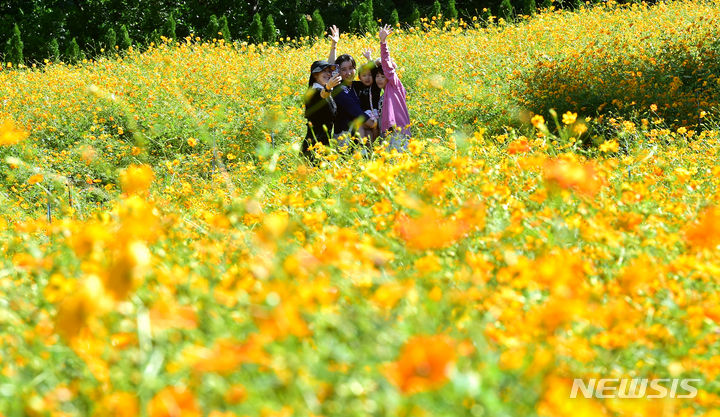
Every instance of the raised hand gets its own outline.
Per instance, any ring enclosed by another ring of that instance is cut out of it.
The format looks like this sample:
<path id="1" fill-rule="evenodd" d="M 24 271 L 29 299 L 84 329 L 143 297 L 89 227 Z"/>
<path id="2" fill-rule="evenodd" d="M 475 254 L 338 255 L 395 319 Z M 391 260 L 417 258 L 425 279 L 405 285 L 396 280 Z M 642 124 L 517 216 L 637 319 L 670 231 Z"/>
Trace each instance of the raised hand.
<path id="1" fill-rule="evenodd" d="M 329 37 L 332 41 L 334 43 L 338 43 L 339 41 L 340 35 L 340 31 L 335 24 L 330 29 L 330 33 Z"/>
<path id="2" fill-rule="evenodd" d="M 379 30 L 379 34 L 380 42 L 383 43 L 385 42 L 387 37 L 391 34 L 393 30 L 391 26 L 389 25 L 385 25 Z"/>
<path id="3" fill-rule="evenodd" d="M 363 55 L 367 60 L 368 61 L 372 61 L 372 50 L 370 49 L 366 49 L 363 53 Z"/>

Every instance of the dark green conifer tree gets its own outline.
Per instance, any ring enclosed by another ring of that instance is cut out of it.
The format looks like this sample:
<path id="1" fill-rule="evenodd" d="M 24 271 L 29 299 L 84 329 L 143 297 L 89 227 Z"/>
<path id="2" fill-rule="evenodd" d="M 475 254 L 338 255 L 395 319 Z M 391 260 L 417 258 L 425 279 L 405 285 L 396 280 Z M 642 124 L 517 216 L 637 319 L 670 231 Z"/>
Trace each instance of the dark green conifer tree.
<path id="1" fill-rule="evenodd" d="M 388 23 L 394 27 L 398 25 L 399 23 L 399 16 L 397 10 L 398 9 L 393 9 Z"/>
<path id="2" fill-rule="evenodd" d="M 272 15 L 268 15 L 263 26 L 263 37 L 266 42 L 270 43 L 274 43 L 277 39 L 277 33 L 276 29 Z"/>
<path id="3" fill-rule="evenodd" d="M 524 0 L 523 7 L 523 12 L 527 15 L 533 15 L 535 14 L 537 10 L 536 1 L 534 0 Z"/>
<path id="4" fill-rule="evenodd" d="M 72 38 L 65 51 L 65 59 L 69 64 L 74 64 L 81 60 L 81 52 L 78 44 L 76 38 Z"/>
<path id="5" fill-rule="evenodd" d="M 298 23 L 297 30 L 297 36 L 300 38 L 304 38 L 308 36 L 309 36 L 310 32 L 309 31 L 309 27 L 307 18 L 305 14 L 300 14 L 297 19 Z"/>
<path id="6" fill-rule="evenodd" d="M 216 36 L 220 36 L 227 42 L 232 42 L 232 35 L 231 35 L 228 23 L 227 17 L 223 14 L 218 21 L 220 35 L 216 35 Z"/>
<path id="7" fill-rule="evenodd" d="M 458 12 L 456 8 L 455 0 L 449 0 L 447 6 L 447 10 L 445 15 L 447 19 L 453 20 L 458 18 Z"/>
<path id="8" fill-rule="evenodd" d="M 254 13 L 253 20 L 251 24 L 249 29 L 249 33 L 251 41 L 257 43 L 261 43 L 263 38 L 263 27 L 261 19 L 259 13 Z"/>
<path id="9" fill-rule="evenodd" d="M 325 33 L 325 24 L 320 12 L 316 9 L 312 15 L 312 20 L 310 26 L 311 35 L 318 38 L 322 38 Z"/>
<path id="10" fill-rule="evenodd" d="M 6 55 L 5 59 L 7 62 L 11 62 L 16 66 L 24 63 L 24 56 L 23 54 L 24 44 L 21 38 L 21 34 L 19 28 L 16 23 L 13 28 L 13 33 L 11 37 L 8 41 L 6 45 L 5 55 Z"/>
<path id="11" fill-rule="evenodd" d="M 433 4 L 432 10 L 432 14 L 430 17 L 434 16 L 439 17 L 442 15 L 442 8 L 438 0 L 435 0 Z"/>
<path id="12" fill-rule="evenodd" d="M 507 21 L 511 21 L 514 16 L 514 9 L 510 1 L 511 0 L 503 0 L 500 5 L 499 8 L 498 16 L 502 18 Z"/>
<path id="13" fill-rule="evenodd" d="M 48 56 L 47 57 L 50 61 L 57 62 L 60 58 L 59 44 L 55 38 L 53 38 L 49 43 L 47 48 L 48 52 Z"/>
<path id="14" fill-rule="evenodd" d="M 205 38 L 208 40 L 217 39 L 219 35 L 220 29 L 219 22 L 216 16 L 214 14 L 210 16 L 208 25 L 205 32 Z"/>
<path id="15" fill-rule="evenodd" d="M 172 13 L 166 21 L 163 30 L 163 35 L 167 38 L 171 40 L 175 40 L 176 38 L 176 22 L 174 16 L 173 17 Z"/>
<path id="16" fill-rule="evenodd" d="M 105 34 L 103 42 L 103 47 L 105 48 L 106 52 L 114 52 L 115 48 L 117 44 L 117 38 L 114 29 L 110 28 L 105 32 Z"/>
<path id="17" fill-rule="evenodd" d="M 129 49 L 132 45 L 132 42 L 129 36 L 128 30 L 127 29 L 125 25 L 121 25 L 119 29 L 118 45 L 120 50 L 125 50 Z"/>
<path id="18" fill-rule="evenodd" d="M 409 23 L 412 25 L 419 25 L 420 21 L 420 13 L 418 8 L 416 4 L 412 3 L 412 11 L 409 19 Z"/>

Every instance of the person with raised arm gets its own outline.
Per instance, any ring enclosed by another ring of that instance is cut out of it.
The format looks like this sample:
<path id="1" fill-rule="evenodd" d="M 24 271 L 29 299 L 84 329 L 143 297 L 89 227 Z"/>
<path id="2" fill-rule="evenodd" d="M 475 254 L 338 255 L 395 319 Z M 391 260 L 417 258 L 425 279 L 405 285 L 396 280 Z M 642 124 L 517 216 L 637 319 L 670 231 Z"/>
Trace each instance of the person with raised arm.
<path id="1" fill-rule="evenodd" d="M 360 100 L 352 86 L 354 80 L 356 75 L 356 63 L 353 57 L 347 54 L 343 54 L 336 58 L 334 62 L 342 79 L 342 84 L 335 88 L 332 95 L 337 105 L 337 112 L 335 117 L 334 130 L 334 136 L 338 141 L 338 146 L 343 147 L 350 144 L 350 139 L 355 137 L 361 127 L 364 126 L 371 129 L 378 124 L 373 120 L 363 111 Z M 331 26 L 330 31 L 331 47 L 329 55 L 329 63 L 336 55 L 336 50 L 340 37 L 340 30 L 335 26 Z"/>
<path id="2" fill-rule="evenodd" d="M 381 133 L 389 142 L 388 150 L 394 149 L 400 152 L 406 150 L 411 134 L 409 113 L 406 100 L 406 91 L 396 71 L 397 67 L 391 58 L 387 42 L 387 38 L 393 31 L 390 25 L 386 25 L 379 30 L 380 50 L 380 61 L 375 70 L 375 81 L 378 87 L 384 90 L 380 106 Z"/>

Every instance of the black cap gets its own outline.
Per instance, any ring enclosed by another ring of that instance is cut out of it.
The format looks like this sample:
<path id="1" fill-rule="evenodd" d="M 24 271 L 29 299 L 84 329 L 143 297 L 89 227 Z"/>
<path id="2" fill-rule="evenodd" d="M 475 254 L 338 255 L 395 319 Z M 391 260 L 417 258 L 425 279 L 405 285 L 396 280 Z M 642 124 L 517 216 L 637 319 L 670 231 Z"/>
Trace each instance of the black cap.
<path id="1" fill-rule="evenodd" d="M 312 63 L 311 68 L 311 73 L 315 73 L 320 72 L 324 70 L 330 66 L 331 70 L 335 70 L 337 65 L 331 64 L 325 60 L 320 60 Z"/>

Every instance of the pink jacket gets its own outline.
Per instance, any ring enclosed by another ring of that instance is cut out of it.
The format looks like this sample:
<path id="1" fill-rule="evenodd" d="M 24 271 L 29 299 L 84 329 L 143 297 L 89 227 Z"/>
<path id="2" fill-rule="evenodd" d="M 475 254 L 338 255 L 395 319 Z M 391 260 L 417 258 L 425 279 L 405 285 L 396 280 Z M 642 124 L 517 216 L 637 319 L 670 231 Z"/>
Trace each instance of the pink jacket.
<path id="1" fill-rule="evenodd" d="M 384 135 L 389 129 L 395 126 L 401 129 L 403 134 L 410 136 L 410 128 L 409 130 L 410 119 L 406 101 L 406 91 L 395 70 L 395 66 L 389 55 L 387 43 L 381 43 L 381 63 L 385 77 L 387 78 L 387 83 L 384 89 L 384 95 L 381 116 L 381 130 Z"/>

